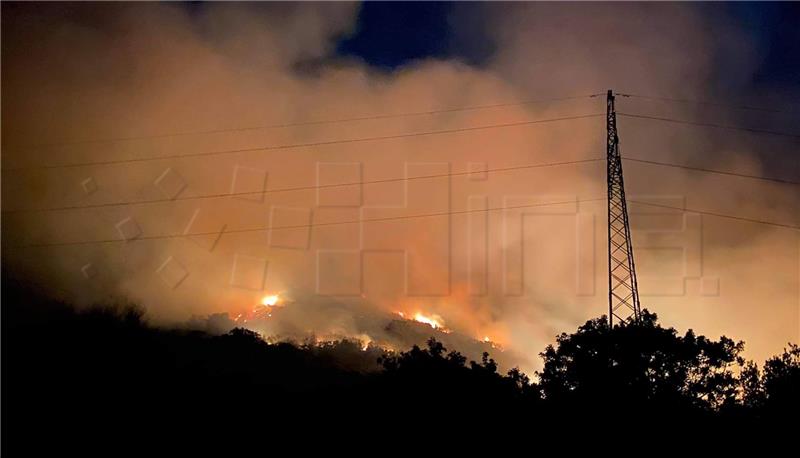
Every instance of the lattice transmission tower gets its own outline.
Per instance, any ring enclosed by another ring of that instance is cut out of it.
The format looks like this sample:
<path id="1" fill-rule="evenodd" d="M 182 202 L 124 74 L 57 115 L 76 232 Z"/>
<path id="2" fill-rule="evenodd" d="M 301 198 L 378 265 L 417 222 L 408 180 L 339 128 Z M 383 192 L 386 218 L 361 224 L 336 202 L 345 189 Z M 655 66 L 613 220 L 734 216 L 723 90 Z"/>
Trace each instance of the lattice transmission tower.
<path id="1" fill-rule="evenodd" d="M 615 98 L 612 90 L 608 90 L 607 97 L 607 177 L 608 199 L 608 233 L 609 327 L 615 322 L 637 322 L 641 314 L 630 227 L 627 209 L 615 109 Z"/>

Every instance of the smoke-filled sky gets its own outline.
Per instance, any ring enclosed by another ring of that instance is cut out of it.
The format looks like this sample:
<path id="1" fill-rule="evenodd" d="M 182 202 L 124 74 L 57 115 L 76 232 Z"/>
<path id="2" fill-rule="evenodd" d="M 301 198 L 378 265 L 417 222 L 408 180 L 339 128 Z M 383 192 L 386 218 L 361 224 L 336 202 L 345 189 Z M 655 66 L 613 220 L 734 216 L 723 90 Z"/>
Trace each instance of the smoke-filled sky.
<path id="1" fill-rule="evenodd" d="M 605 172 L 605 92 L 612 88 L 618 95 L 619 131 L 633 232 L 642 303 L 668 325 L 746 340 L 749 357 L 761 360 L 800 338 L 800 243 L 797 229 L 639 204 L 644 202 L 796 226 L 800 225 L 800 190 L 800 140 L 800 9 L 797 4 L 469 3 L 126 4 L 2 3 L 2 203 L 3 269 L 79 306 L 120 297 L 140 303 L 154 322 L 173 325 L 216 313 L 247 314 L 268 294 L 278 294 L 286 307 L 263 331 L 279 335 L 310 333 L 391 342 L 390 317 L 423 313 L 466 339 L 491 339 L 508 352 L 507 364 L 536 369 L 537 354 L 554 336 L 607 311 Z M 642 160 L 774 178 L 765 180 L 656 165 Z M 626 116 L 630 114 L 717 125 L 710 126 Z"/>

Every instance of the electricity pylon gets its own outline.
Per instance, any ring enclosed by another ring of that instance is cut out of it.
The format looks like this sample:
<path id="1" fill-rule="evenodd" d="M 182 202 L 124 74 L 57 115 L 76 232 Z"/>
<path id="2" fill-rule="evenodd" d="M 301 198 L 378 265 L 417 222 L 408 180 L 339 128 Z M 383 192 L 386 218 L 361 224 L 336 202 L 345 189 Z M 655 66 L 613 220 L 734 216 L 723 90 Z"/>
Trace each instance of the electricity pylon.
<path id="1" fill-rule="evenodd" d="M 626 202 L 622 167 L 613 92 L 609 90 L 607 94 L 607 177 L 608 199 L 608 264 L 609 286 L 609 327 L 613 326 L 614 321 L 625 322 L 637 322 L 641 315 L 630 227 Z"/>

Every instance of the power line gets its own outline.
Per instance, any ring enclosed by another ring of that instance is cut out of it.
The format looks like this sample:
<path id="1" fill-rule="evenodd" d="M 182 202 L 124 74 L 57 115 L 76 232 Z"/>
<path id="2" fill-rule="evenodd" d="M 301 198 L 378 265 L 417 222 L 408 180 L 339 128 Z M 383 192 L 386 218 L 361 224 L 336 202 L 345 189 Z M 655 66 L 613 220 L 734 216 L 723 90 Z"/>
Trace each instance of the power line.
<path id="1" fill-rule="evenodd" d="M 360 185 L 366 185 L 406 181 L 469 175 L 476 173 L 493 173 L 547 167 L 580 164 L 605 160 L 604 157 L 593 158 L 569 161 L 512 166 L 474 171 L 467 171 L 406 177 L 342 183 L 281 188 L 259 191 L 211 194 L 181 197 L 133 201 L 54 207 L 35 209 L 23 209 L 1 210 L 5 214 L 46 212 L 104 208 L 134 205 L 141 205 L 180 201 L 211 199 L 285 192 L 313 190 Z"/>
<path id="2" fill-rule="evenodd" d="M 457 128 L 400 134 L 324 141 L 248 148 L 179 154 L 138 158 L 86 162 L 5 169 L 11 171 L 72 168 L 96 166 L 107 166 L 111 165 L 198 157 L 203 157 L 250 152 L 261 151 L 267 151 L 326 146 L 340 144 L 347 144 L 398 139 L 446 134 L 453 134 L 474 131 L 513 127 L 571 120 L 585 119 L 594 117 L 605 116 L 601 113 L 564 117 L 543 119 Z"/>
<path id="3" fill-rule="evenodd" d="M 689 121 L 671 118 L 659 117 L 646 115 L 617 112 L 618 115 L 626 117 L 661 121 L 680 124 L 717 128 L 731 130 L 744 131 L 752 133 L 774 135 L 800 139 L 800 134 L 791 133 L 779 131 L 766 130 L 720 124 L 707 122 Z"/>
<path id="4" fill-rule="evenodd" d="M 422 111 L 405 112 L 401 113 L 364 116 L 334 119 L 305 121 L 233 128 L 190 131 L 122 137 L 115 137 L 102 139 L 67 141 L 25 146 L 20 149 L 30 149 L 89 144 L 97 144 L 139 140 L 168 138 L 185 136 L 272 129 L 343 123 L 431 115 L 468 111 L 474 111 L 515 106 L 521 106 L 560 101 L 591 98 L 602 94 L 587 94 L 581 95 L 542 99 L 537 99 L 514 102 L 477 105 Z"/>
<path id="5" fill-rule="evenodd" d="M 665 97 L 659 96 L 650 96 L 637 94 L 623 93 L 617 93 L 618 96 L 648 100 L 657 101 L 699 105 L 723 108 L 727 108 L 752 111 L 776 113 L 795 114 L 800 113 L 798 111 L 774 109 L 754 106 L 744 105 L 727 104 L 707 101 Z"/>
<path id="6" fill-rule="evenodd" d="M 20 248 L 36 248 L 81 245 L 116 243 L 121 243 L 149 240 L 157 240 L 203 236 L 218 236 L 224 233 L 238 233 L 259 232 L 271 230 L 282 230 L 308 228 L 338 225 L 377 222 L 455 215 L 483 212 L 518 209 L 598 201 L 605 200 L 606 196 L 592 199 L 579 199 L 514 206 L 502 207 L 495 207 L 483 209 L 464 210 L 408 215 L 367 219 L 352 220 L 273 227 L 272 226 L 235 230 L 179 234 L 169 234 L 138 237 L 130 240 L 120 239 L 107 239 L 84 241 L 74 241 L 21 245 Z"/>
<path id="7" fill-rule="evenodd" d="M 717 170 L 670 163 L 627 157 L 622 157 L 623 160 L 655 165 L 677 168 L 723 175 L 747 178 L 768 181 L 785 184 L 800 185 L 800 182 L 775 178 L 766 177 L 757 175 L 753 175 L 735 172 Z"/>
<path id="8" fill-rule="evenodd" d="M 630 200 L 630 202 L 643 205 L 655 207 L 679 210 L 685 212 L 697 213 L 717 217 L 768 225 L 793 229 L 800 229 L 800 226 L 793 225 L 743 217 L 694 209 L 677 207 L 633 200 Z"/>
<path id="9" fill-rule="evenodd" d="M 204 236 L 218 236 L 225 233 L 241 233 L 308 228 L 338 225 L 393 221 L 398 220 L 455 215 L 482 212 L 528 208 L 575 203 L 580 203 L 606 200 L 607 196 L 589 199 L 579 199 L 515 206 L 501 207 L 420 214 L 378 218 L 340 221 L 322 223 L 284 226 L 270 226 L 254 228 L 180 234 L 169 234 L 138 237 L 132 240 L 116 239 L 107 239 L 83 241 L 73 241 L 20 245 L 19 248 L 38 248 L 131 242 L 149 240 L 158 240 Z M 792 229 L 800 229 L 799 226 L 700 210 L 652 203 L 634 200 L 629 201 L 633 203 L 655 207 L 702 214 L 724 218 Z"/>

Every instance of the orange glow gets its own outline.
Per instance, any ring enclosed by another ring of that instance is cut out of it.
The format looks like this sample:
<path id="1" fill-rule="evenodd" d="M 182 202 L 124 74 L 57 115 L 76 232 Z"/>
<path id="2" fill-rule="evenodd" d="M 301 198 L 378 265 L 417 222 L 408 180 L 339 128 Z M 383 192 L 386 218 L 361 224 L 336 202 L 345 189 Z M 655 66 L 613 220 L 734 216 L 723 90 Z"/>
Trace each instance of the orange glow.
<path id="1" fill-rule="evenodd" d="M 445 323 L 442 317 L 436 314 L 425 314 L 421 312 L 417 312 L 411 317 L 407 316 L 404 312 L 397 312 L 394 313 L 404 319 L 414 321 L 428 325 L 434 329 L 444 333 L 449 333 L 453 332 L 445 327 Z"/>
<path id="2" fill-rule="evenodd" d="M 267 295 L 262 298 L 261 303 L 262 305 L 267 306 L 269 307 L 274 306 L 278 303 L 280 299 L 278 295 Z"/>
<path id="3" fill-rule="evenodd" d="M 414 317 L 415 321 L 426 324 L 430 326 L 435 329 L 440 329 L 444 328 L 444 323 L 442 319 L 437 315 L 426 316 L 419 312 L 417 312 Z"/>

